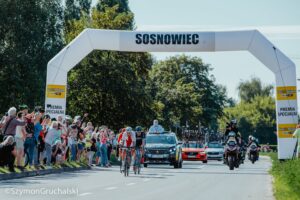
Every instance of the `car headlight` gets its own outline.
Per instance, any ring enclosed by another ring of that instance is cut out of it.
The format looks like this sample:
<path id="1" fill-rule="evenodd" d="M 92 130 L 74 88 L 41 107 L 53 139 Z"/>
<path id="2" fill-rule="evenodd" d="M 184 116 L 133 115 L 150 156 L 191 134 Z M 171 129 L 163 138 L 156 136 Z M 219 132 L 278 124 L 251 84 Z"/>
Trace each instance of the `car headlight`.
<path id="1" fill-rule="evenodd" d="M 204 151 L 199 153 L 202 155 L 205 155 L 207 153 Z"/>
<path id="2" fill-rule="evenodd" d="M 176 148 L 175 147 L 171 147 L 173 148 L 170 148 L 170 151 L 169 149 L 170 153 L 174 153 L 176 150 Z"/>

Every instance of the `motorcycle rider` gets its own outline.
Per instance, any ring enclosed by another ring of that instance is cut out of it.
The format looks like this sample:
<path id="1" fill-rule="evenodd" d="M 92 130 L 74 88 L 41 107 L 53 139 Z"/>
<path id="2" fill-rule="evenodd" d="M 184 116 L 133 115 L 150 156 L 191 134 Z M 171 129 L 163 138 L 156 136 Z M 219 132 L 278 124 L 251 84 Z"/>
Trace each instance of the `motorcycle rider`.
<path id="1" fill-rule="evenodd" d="M 248 147 L 253 143 L 255 143 L 259 148 L 260 146 L 257 141 L 257 140 L 254 136 L 250 135 L 248 138 L 248 143 L 247 147 Z"/>
<path id="2" fill-rule="evenodd" d="M 250 135 L 248 138 L 248 143 L 247 147 L 249 147 L 254 143 L 259 149 L 261 147 L 258 143 L 256 138 L 254 136 Z M 257 161 L 259 158 L 259 151 L 257 151 Z M 250 159 L 250 149 L 248 152 L 248 156 Z"/>
<path id="3" fill-rule="evenodd" d="M 227 123 L 226 129 L 224 134 L 225 136 L 226 137 L 227 137 L 226 141 L 227 143 L 228 135 L 231 131 L 235 132 L 238 145 L 242 144 L 241 143 L 241 135 L 238 128 L 237 127 L 237 121 L 238 120 L 234 119 L 229 123 Z"/>
<path id="4" fill-rule="evenodd" d="M 237 125 L 237 121 L 238 120 L 234 119 L 229 122 L 231 123 L 227 123 L 226 129 L 224 134 L 225 138 L 225 144 L 227 144 L 230 140 L 234 140 L 237 144 L 240 147 L 242 143 L 241 136 L 241 135 L 238 129 Z M 227 156 L 225 151 L 224 154 L 224 164 L 226 164 Z M 239 153 L 239 159 L 242 159 L 241 153 Z M 234 132 L 235 134 L 236 135 L 231 135 L 230 132 Z"/>

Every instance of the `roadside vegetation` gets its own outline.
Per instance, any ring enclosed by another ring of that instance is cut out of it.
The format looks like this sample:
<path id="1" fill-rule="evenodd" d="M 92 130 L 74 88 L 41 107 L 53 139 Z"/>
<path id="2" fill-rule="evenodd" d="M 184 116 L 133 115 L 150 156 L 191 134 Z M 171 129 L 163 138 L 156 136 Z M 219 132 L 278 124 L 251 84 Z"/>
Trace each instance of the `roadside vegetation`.
<path id="1" fill-rule="evenodd" d="M 89 166 L 85 163 L 87 162 L 79 162 L 69 161 L 61 164 L 56 164 L 52 166 L 52 169 L 71 168 L 76 168 L 85 167 Z M 26 166 L 24 170 L 22 172 L 19 168 L 15 167 L 14 169 L 16 173 L 28 172 L 32 171 L 48 169 L 47 168 L 45 165 L 40 165 L 40 169 L 36 169 L 32 167 Z M 0 167 L 0 175 L 2 174 L 6 174 L 13 173 L 9 171 L 8 167 Z"/>
<path id="2" fill-rule="evenodd" d="M 261 155 L 267 155 L 271 157 L 273 163 L 272 168 L 270 172 L 274 178 L 273 187 L 274 193 L 276 200 L 299 200 L 300 198 L 300 189 L 299 191 L 300 185 L 300 159 L 296 160 L 290 160 L 282 162 L 279 161 L 277 157 L 277 153 L 265 153 Z"/>

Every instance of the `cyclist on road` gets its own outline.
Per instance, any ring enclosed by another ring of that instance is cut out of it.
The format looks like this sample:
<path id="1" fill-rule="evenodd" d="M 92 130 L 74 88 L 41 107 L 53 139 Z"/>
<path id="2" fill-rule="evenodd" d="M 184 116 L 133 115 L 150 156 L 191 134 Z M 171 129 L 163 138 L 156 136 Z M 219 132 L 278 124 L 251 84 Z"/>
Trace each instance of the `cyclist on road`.
<path id="1" fill-rule="evenodd" d="M 135 139 L 135 134 L 131 127 L 127 127 L 125 132 L 122 135 L 121 145 L 123 148 L 127 148 L 134 147 L 135 145 L 136 140 Z M 123 150 L 121 155 L 122 163 L 122 169 L 125 164 L 126 152 L 126 150 Z M 131 152 L 131 157 L 133 154 L 133 149 Z"/>
<path id="2" fill-rule="evenodd" d="M 142 127 L 141 126 L 137 126 L 135 129 L 136 133 L 135 134 L 136 136 L 135 151 L 134 155 L 135 165 L 137 165 L 137 159 L 139 159 L 139 162 L 143 156 L 143 152 L 144 144 L 145 134 L 142 130 Z"/>
<path id="3" fill-rule="evenodd" d="M 124 129 L 121 129 L 117 139 L 117 145 L 118 143 L 117 147 L 118 157 L 119 162 L 121 160 L 122 152 L 122 147 L 121 149 L 122 145 L 122 141 L 123 133 L 126 132 L 126 128 L 122 128 Z"/>

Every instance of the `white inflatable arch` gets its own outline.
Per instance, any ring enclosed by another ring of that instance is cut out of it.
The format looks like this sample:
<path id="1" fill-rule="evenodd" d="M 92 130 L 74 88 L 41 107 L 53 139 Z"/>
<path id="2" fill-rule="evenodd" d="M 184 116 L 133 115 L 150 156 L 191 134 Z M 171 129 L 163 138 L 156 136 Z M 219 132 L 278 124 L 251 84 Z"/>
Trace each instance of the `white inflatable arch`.
<path id="1" fill-rule="evenodd" d="M 104 50 L 134 52 L 203 52 L 226 51 L 248 51 L 252 54 L 274 73 L 276 81 L 276 107 L 277 125 L 278 151 L 279 159 L 288 159 L 292 158 L 296 141 L 292 138 L 292 134 L 295 129 L 298 120 L 297 113 L 296 73 L 295 64 L 257 30 L 231 31 L 205 32 L 152 32 L 130 31 L 108 30 L 86 29 L 56 55 L 53 59 L 49 61 L 47 68 L 47 80 L 45 106 L 46 113 L 54 117 L 60 114 L 64 116 L 66 107 L 67 81 L 67 75 L 69 71 L 93 50 Z"/>

